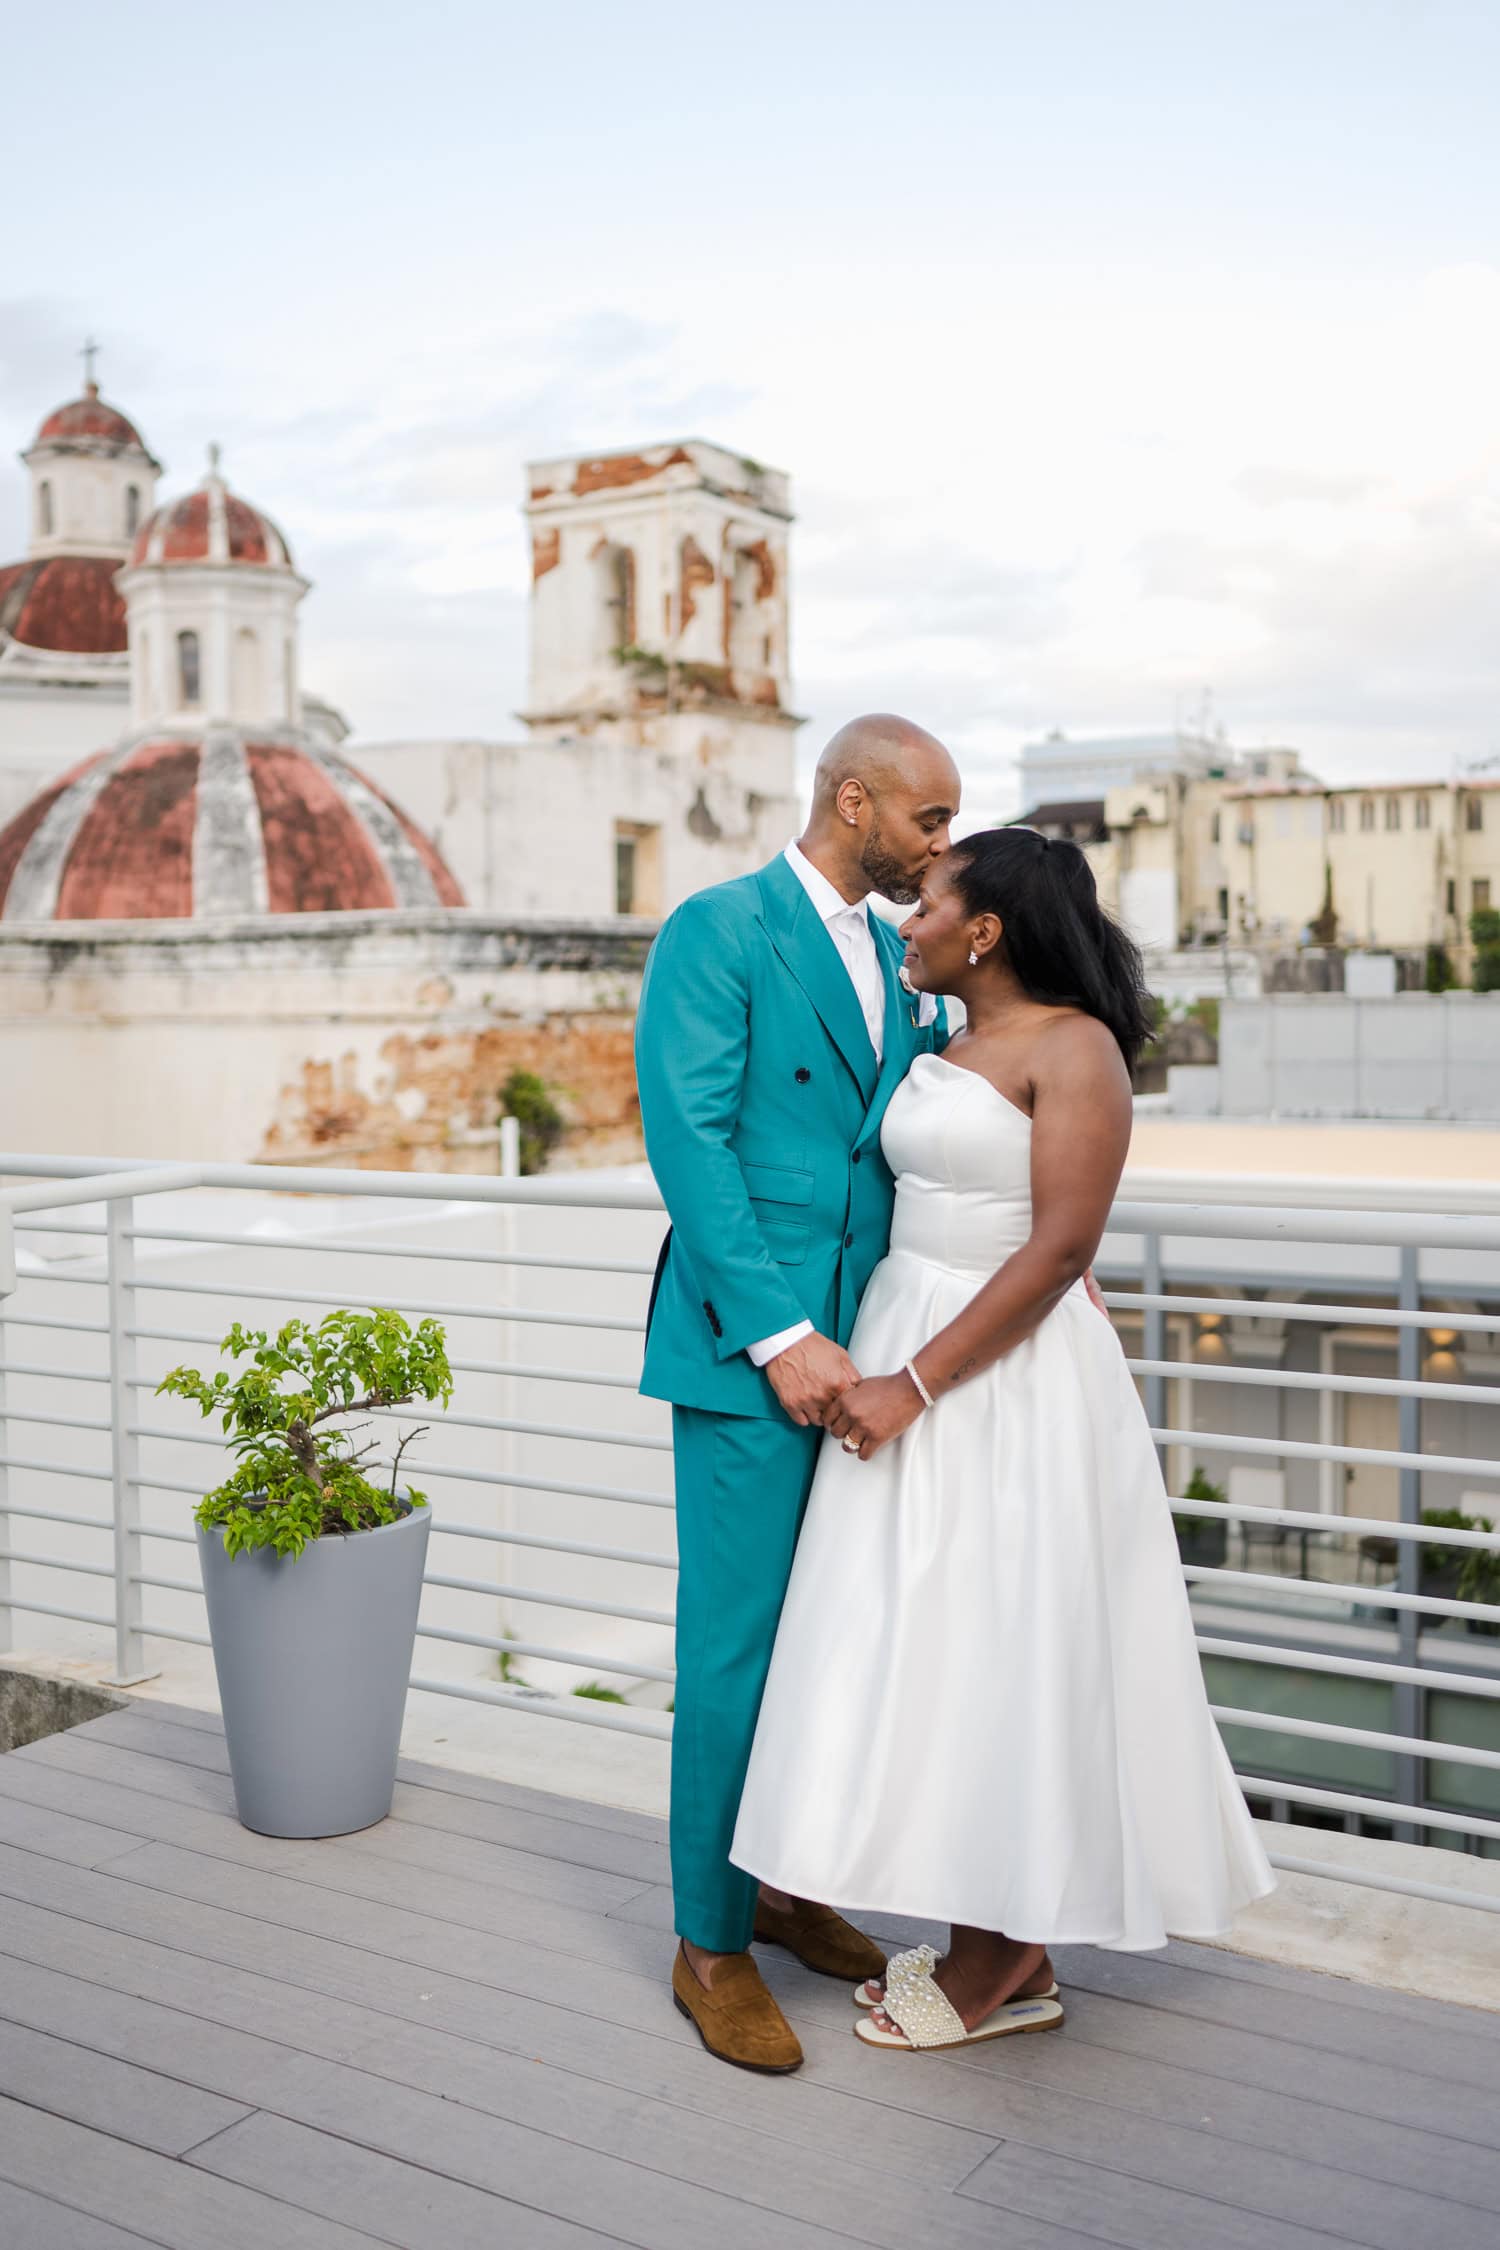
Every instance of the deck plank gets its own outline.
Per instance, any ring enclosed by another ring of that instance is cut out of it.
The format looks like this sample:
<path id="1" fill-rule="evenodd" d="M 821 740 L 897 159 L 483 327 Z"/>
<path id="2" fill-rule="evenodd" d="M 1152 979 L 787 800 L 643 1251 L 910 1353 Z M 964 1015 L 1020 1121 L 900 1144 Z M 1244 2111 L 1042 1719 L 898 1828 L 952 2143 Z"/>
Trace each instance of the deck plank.
<path id="1" fill-rule="evenodd" d="M 1069 2015 L 1064 2032 L 940 2057 L 873 2057 L 853 2040 L 848 1993 L 772 1951 L 762 1960 L 808 2054 L 796 2079 L 765 2080 L 723 2070 L 666 2002 L 671 1918 L 659 1824 L 431 1766 L 404 1764 L 392 1819 L 355 1837 L 308 1842 L 254 1836 L 235 1820 L 222 1734 L 212 1714 L 137 1705 L 0 1758 L 0 2238 L 44 2250 L 349 2250 L 373 2240 L 414 2250 L 513 2240 L 528 2249 L 834 2250 L 834 2244 L 967 2250 L 1323 2250 L 1340 2241 L 1376 2250 L 1490 2250 L 1500 2219 L 1500 2159 L 1491 2124 L 1500 2083 L 1500 2018 L 1177 1943 L 1153 1957 L 1068 1949 L 1058 1955 Z M 910 1942 L 922 1926 L 881 1920 L 894 1942 Z"/>

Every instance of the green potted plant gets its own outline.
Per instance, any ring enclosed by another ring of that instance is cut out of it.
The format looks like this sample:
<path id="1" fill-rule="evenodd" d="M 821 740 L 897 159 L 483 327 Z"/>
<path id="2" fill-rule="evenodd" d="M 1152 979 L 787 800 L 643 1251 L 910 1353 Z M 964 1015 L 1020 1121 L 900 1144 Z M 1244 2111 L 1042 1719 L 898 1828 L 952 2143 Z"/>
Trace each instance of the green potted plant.
<path id="1" fill-rule="evenodd" d="M 1466 1550 L 1464 1562 L 1457 1581 L 1456 1598 L 1500 1606 L 1500 1552 L 1476 1548 Z M 1466 1631 L 1477 1636 L 1500 1637 L 1500 1621 L 1470 1617 L 1464 1620 Z M 1472 1529 L 1489 1533 L 1494 1527 L 1491 1518 L 1471 1518 Z"/>
<path id="2" fill-rule="evenodd" d="M 441 1327 L 427 1319 L 413 1329 L 398 1312 L 335 1311 L 315 1326 L 293 1319 L 272 1337 L 234 1324 L 220 1348 L 245 1367 L 236 1375 L 177 1367 L 157 1387 L 220 1418 L 236 1465 L 196 1510 L 197 1541 L 237 1810 L 243 1825 L 266 1834 L 305 1837 L 342 1834 L 371 1825 L 389 1813 L 430 1527 L 424 1494 L 401 1484 L 401 1460 L 417 1429 L 398 1437 L 386 1466 L 375 1464 L 376 1441 L 356 1444 L 358 1418 L 419 1398 L 446 1406 L 453 1386 Z"/>
<path id="3" fill-rule="evenodd" d="M 1173 1520 L 1181 1558 L 1184 1563 L 1210 1567 L 1222 1567 L 1227 1555 L 1228 1523 L 1224 1517 L 1203 1517 L 1174 1512 Z M 1212 1481 L 1201 1466 L 1195 1466 L 1182 1494 L 1183 1499 L 1219 1503 L 1227 1501 L 1227 1488 Z"/>

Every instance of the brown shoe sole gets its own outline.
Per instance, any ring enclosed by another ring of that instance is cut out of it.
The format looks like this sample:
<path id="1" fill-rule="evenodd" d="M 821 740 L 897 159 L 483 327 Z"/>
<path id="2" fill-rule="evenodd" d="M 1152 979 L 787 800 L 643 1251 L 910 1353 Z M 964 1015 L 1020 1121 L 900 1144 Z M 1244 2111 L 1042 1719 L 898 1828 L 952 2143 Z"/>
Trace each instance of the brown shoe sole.
<path id="1" fill-rule="evenodd" d="M 802 2057 L 794 2062 L 779 2064 L 758 2063 L 738 2058 L 712 2045 L 708 2040 L 702 2026 L 693 2012 L 674 1990 L 672 1996 L 675 2007 L 690 2023 L 696 2031 L 705 2050 L 717 2059 L 731 2066 L 763 2075 L 788 2075 L 802 2067 Z"/>

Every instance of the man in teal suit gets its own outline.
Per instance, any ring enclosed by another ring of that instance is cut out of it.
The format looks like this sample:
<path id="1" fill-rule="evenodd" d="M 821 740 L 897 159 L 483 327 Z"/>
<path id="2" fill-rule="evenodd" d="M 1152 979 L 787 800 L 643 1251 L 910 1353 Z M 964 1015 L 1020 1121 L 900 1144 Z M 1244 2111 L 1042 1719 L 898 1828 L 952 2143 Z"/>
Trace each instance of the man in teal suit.
<path id="1" fill-rule="evenodd" d="M 677 1933 L 674 1994 L 712 2052 L 751 2069 L 793 2070 L 802 2051 L 750 1958 L 751 1936 L 786 1945 L 810 1965 L 851 1981 L 884 1969 L 880 1950 L 821 1905 L 766 1896 L 728 1858 L 746 1765 L 825 1415 L 856 1374 L 845 1350 L 866 1281 L 887 1250 L 895 1185 L 878 1140 L 884 1109 L 915 1055 L 946 1044 L 943 1012 L 900 985 L 901 940 L 867 906 L 872 890 L 899 904 L 915 900 L 927 865 L 945 850 L 959 801 L 959 774 L 943 745 L 906 720 L 878 715 L 854 721 L 830 741 L 817 769 L 812 817 L 803 838 L 764 870 L 692 896 L 667 919 L 648 962 L 637 1027 L 637 1067 L 647 1150 L 672 1221 L 648 1325 L 642 1392 L 673 1402 L 680 1577 L 670 1843 Z"/>

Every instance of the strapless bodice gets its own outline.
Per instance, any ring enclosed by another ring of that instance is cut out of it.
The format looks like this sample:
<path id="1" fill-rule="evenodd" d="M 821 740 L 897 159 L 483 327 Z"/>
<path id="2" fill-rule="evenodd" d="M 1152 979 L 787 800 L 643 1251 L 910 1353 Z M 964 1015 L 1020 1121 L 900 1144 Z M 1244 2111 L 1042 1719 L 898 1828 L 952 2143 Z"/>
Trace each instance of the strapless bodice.
<path id="1" fill-rule="evenodd" d="M 937 1055 L 919 1055 L 888 1106 L 881 1134 L 883 1152 L 897 1180 L 890 1254 L 909 1256 L 986 1279 L 1026 1240 L 1031 1228 L 1030 1162 L 1032 1121 L 982 1077 Z"/>

